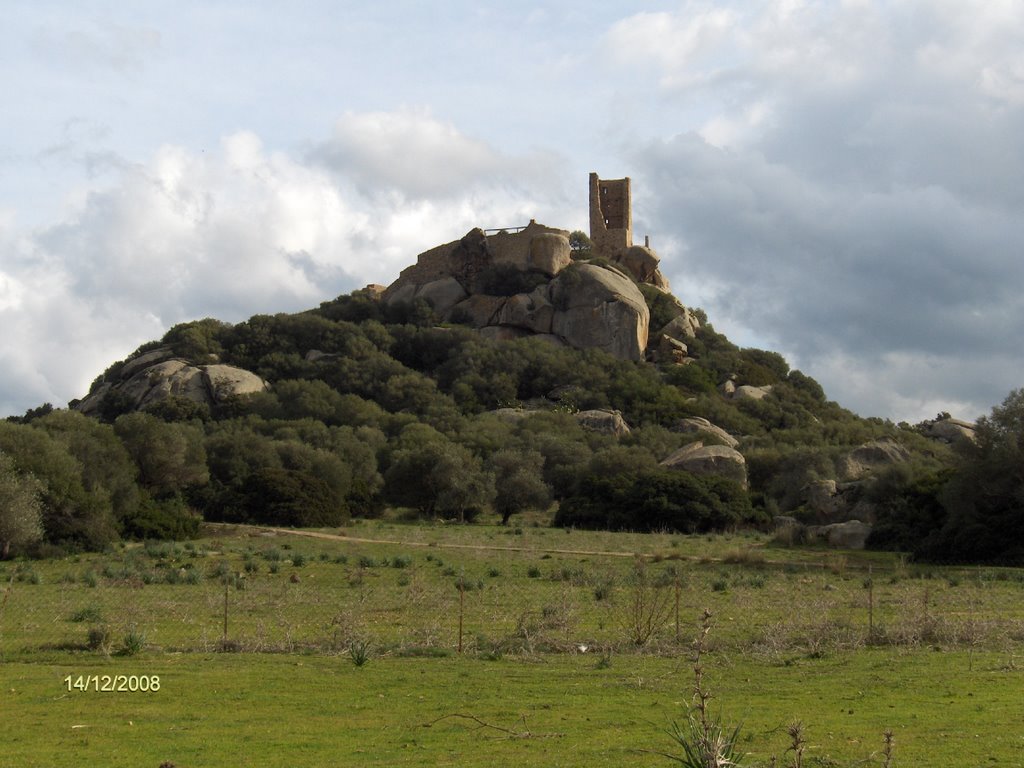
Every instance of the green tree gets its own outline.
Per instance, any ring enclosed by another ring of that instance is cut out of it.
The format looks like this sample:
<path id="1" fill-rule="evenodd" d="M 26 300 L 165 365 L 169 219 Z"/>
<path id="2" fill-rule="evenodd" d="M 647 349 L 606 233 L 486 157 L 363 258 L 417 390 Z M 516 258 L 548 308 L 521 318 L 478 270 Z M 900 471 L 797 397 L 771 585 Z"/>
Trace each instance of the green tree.
<path id="1" fill-rule="evenodd" d="M 33 425 L 43 430 L 66 448 L 67 452 L 80 463 L 83 488 L 89 493 L 108 497 L 113 514 L 121 527 L 136 514 L 140 501 L 136 467 L 127 451 L 111 425 L 101 423 L 74 411 L 56 410 L 37 420 Z"/>
<path id="2" fill-rule="evenodd" d="M 542 475 L 544 457 L 537 451 L 529 451 L 506 449 L 492 454 L 490 461 L 494 471 L 496 496 L 494 503 L 495 511 L 501 515 L 503 525 L 507 525 L 512 515 L 530 509 L 544 509 L 551 503 L 551 492 Z"/>
<path id="3" fill-rule="evenodd" d="M 122 441 L 137 466 L 141 483 L 154 494 L 172 494 L 182 491 L 189 486 L 205 484 L 209 479 L 202 433 L 197 427 L 187 424 L 165 422 L 145 412 L 136 412 L 119 416 L 114 425 L 115 432 Z"/>
<path id="4" fill-rule="evenodd" d="M 50 437 L 45 430 L 31 426 L 0 422 L 0 450 L 9 456 L 20 473 L 33 475 L 41 485 L 40 497 L 44 538 L 51 543 L 91 549 L 99 549 L 118 538 L 118 527 L 112 510 L 109 494 L 100 487 L 88 492 L 83 484 L 83 466 L 64 445 Z"/>
<path id="5" fill-rule="evenodd" d="M 347 518 L 348 510 L 344 505 L 337 503 L 334 493 L 327 483 L 315 475 L 300 470 L 265 468 L 257 471 L 249 477 L 243 487 L 247 519 L 261 523 L 302 527 L 333 526 L 339 525 Z"/>
<path id="6" fill-rule="evenodd" d="M 452 518 L 464 521 L 473 517 L 481 508 L 490 503 L 494 495 L 494 478 L 488 473 L 484 472 L 480 460 L 461 447 L 442 438 L 399 449 L 393 455 L 391 463 L 384 476 L 386 497 L 394 504 L 415 508 L 422 516 Z"/>
<path id="7" fill-rule="evenodd" d="M 555 525 L 614 530 L 670 530 L 693 533 L 721 530 L 738 524 L 755 522 L 758 518 L 745 491 L 736 483 L 721 478 L 697 476 L 684 471 L 659 469 L 630 475 L 588 475 L 583 478 L 576 494 L 562 501 L 554 521 Z"/>
<path id="8" fill-rule="evenodd" d="M 976 443 L 964 442 L 961 448 L 962 457 L 960 467 L 938 495 L 948 514 L 942 527 L 922 543 L 917 552 L 922 558 L 935 561 L 988 562 L 1016 565 L 1024 564 L 1024 471 L 1024 388 L 1011 392 L 1001 405 L 993 408 L 991 414 L 978 420 L 975 433 Z"/>
<path id="9" fill-rule="evenodd" d="M 0 451 L 0 560 L 8 559 L 12 547 L 19 547 L 39 541 L 43 536 L 41 495 L 42 485 L 30 475 L 18 472 L 12 459 Z"/>
<path id="10" fill-rule="evenodd" d="M 575 230 L 569 234 L 569 243 L 571 251 L 571 255 L 573 259 L 589 259 L 592 254 L 593 243 L 587 234 L 580 230 Z"/>
<path id="11" fill-rule="evenodd" d="M 171 346 L 175 354 L 196 363 L 207 363 L 212 356 L 219 356 L 223 351 L 220 339 L 228 333 L 231 325 L 212 318 L 207 318 L 200 320 L 177 324 L 170 329 L 163 337 L 163 343 Z"/>

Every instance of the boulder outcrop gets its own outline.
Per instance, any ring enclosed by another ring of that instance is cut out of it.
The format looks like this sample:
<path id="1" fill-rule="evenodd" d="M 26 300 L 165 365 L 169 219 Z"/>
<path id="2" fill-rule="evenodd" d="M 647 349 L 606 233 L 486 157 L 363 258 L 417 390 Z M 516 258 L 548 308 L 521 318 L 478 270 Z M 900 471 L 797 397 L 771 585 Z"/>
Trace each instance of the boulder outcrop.
<path id="1" fill-rule="evenodd" d="M 586 429 L 619 437 L 630 434 L 630 429 L 619 411 L 597 410 L 579 411 L 575 416 L 580 425 Z"/>
<path id="2" fill-rule="evenodd" d="M 556 310 L 552 320 L 552 332 L 562 338 L 571 346 L 581 349 L 601 349 L 621 359 L 640 360 L 646 348 L 649 320 L 649 311 L 642 295 L 632 281 L 621 273 L 590 264 L 578 264 L 551 282 L 549 299 Z"/>
<path id="3" fill-rule="evenodd" d="M 946 416 L 946 417 L 924 422 L 920 427 L 924 435 L 947 443 L 954 444 L 964 442 L 976 442 L 976 427 L 973 423 Z"/>
<path id="4" fill-rule="evenodd" d="M 739 441 L 723 429 L 713 424 L 706 419 L 699 417 L 684 418 L 677 424 L 677 430 L 684 433 L 699 433 L 713 436 L 722 443 L 731 448 L 738 448 Z"/>
<path id="5" fill-rule="evenodd" d="M 719 445 L 706 446 L 699 441 L 681 448 L 670 455 L 659 464 L 664 467 L 684 470 L 696 474 L 724 477 L 740 484 L 743 488 L 747 488 L 747 475 L 745 459 L 738 451 L 727 446 Z"/>
<path id="6" fill-rule="evenodd" d="M 532 334 L 543 335 L 580 349 L 599 348 L 621 359 L 642 360 L 648 341 L 649 309 L 633 279 L 619 269 L 587 263 L 572 264 L 567 232 L 531 222 L 522 231 L 487 234 L 476 228 L 459 240 L 433 248 L 419 255 L 416 264 L 404 270 L 396 281 L 381 294 L 381 300 L 388 304 L 426 300 L 441 319 L 472 325 L 488 338 L 515 338 Z M 661 280 L 656 257 L 648 248 L 636 247 L 626 249 L 620 264 L 638 279 Z M 522 292 L 514 292 L 516 286 L 534 286 Z"/>
<path id="7" fill-rule="evenodd" d="M 183 359 L 175 357 L 168 346 L 138 355 L 124 363 L 113 381 L 104 381 L 74 407 L 85 415 L 98 415 L 107 396 L 116 395 L 136 409 L 145 410 L 170 397 L 178 397 L 209 406 L 223 403 L 234 397 L 265 391 L 269 385 L 255 374 L 237 367 L 223 364 L 193 365 Z"/>
<path id="8" fill-rule="evenodd" d="M 633 276 L 637 281 L 652 285 L 664 291 L 670 291 L 669 283 L 659 270 L 660 258 L 648 247 L 635 245 L 619 250 L 612 258 L 612 262 Z"/>
<path id="9" fill-rule="evenodd" d="M 662 334 L 653 350 L 652 359 L 656 362 L 677 364 L 678 365 L 686 364 L 689 359 L 687 356 L 689 351 L 687 345 L 680 341 L 665 334 Z"/>
<path id="10" fill-rule="evenodd" d="M 770 385 L 761 386 L 741 385 L 736 388 L 731 397 L 738 400 L 742 399 L 761 400 L 768 396 L 773 389 Z"/>
<path id="11" fill-rule="evenodd" d="M 684 341 L 696 338 L 697 331 L 701 328 L 700 322 L 690 309 L 684 307 L 681 313 L 662 328 L 660 329 L 660 333 L 680 341 Z"/>
<path id="12" fill-rule="evenodd" d="M 898 442 L 891 438 L 884 438 L 877 440 L 871 441 L 860 446 L 844 456 L 839 461 L 838 472 L 840 479 L 846 481 L 859 480 L 869 474 L 889 466 L 906 461 L 910 458 L 910 452 Z"/>

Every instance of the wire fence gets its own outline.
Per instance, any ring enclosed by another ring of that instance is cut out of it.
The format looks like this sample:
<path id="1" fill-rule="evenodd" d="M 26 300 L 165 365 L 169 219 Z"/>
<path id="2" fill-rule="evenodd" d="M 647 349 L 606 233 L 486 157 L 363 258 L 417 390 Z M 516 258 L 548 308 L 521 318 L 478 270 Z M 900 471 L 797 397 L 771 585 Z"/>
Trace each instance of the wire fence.
<path id="1" fill-rule="evenodd" d="M 262 542 L 230 551 L 164 544 L 76 560 L 5 565 L 0 570 L 0 656 L 54 650 L 123 653 L 142 648 L 155 652 L 304 652 L 350 654 L 356 649 L 400 655 L 594 653 L 685 654 L 703 608 L 716 614 L 715 644 L 722 650 L 784 663 L 789 658 L 873 645 L 1004 652 L 1010 665 L 1024 637 L 1024 577 L 1014 571 L 866 572 L 844 568 L 842 559 L 823 560 L 820 567 L 770 564 L 752 556 L 743 562 L 632 558 L 602 554 L 571 555 L 537 551 L 485 550 L 343 544 L 290 545 Z"/>

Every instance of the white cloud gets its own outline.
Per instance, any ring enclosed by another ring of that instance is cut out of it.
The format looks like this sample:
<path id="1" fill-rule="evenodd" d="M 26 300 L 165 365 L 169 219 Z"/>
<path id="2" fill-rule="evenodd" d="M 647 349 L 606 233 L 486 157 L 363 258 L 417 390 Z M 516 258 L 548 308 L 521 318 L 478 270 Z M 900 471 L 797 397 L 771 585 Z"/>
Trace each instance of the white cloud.
<path id="1" fill-rule="evenodd" d="M 730 17 L 730 35 L 692 56 L 656 56 L 666 104 L 689 104 L 696 86 L 673 90 L 668 84 L 715 82 L 718 92 L 699 91 L 705 112 L 670 139 L 653 140 L 634 151 L 637 184 L 650 187 L 648 220 L 657 241 L 678 246 L 662 252 L 673 286 L 682 297 L 698 296 L 721 331 L 787 352 L 825 385 L 830 396 L 865 412 L 901 418 L 947 410 L 972 418 L 1021 384 L 1015 328 L 1024 327 L 1024 304 L 1017 287 L 1024 282 L 1022 202 L 1024 106 L 1014 95 L 1022 71 L 1019 47 L 1009 44 L 1024 31 L 1024 6 L 912 2 L 895 6 L 865 0 L 857 3 L 759 2 Z M 659 22 L 662 35 L 690 23 L 687 11 L 710 6 L 689 3 L 683 11 Z M 650 20 L 642 14 L 619 26 L 651 29 Z M 650 40 L 653 51 L 678 42 Z"/>
<path id="2" fill-rule="evenodd" d="M 677 13 L 657 12 L 643 12 L 617 22 L 608 31 L 603 49 L 610 51 L 614 60 L 620 64 L 659 68 L 662 72 L 662 84 L 672 86 L 688 85 L 706 80 L 709 74 L 730 64 L 731 45 L 722 45 L 729 42 L 739 20 L 739 15 L 732 10 L 719 8 L 709 3 L 687 3 L 685 11 Z"/>
<path id="3" fill-rule="evenodd" d="M 141 342 L 160 337 L 173 323 L 208 316 L 235 322 L 256 313 L 301 310 L 370 282 L 388 283 L 424 249 L 459 237 L 474 226 L 510 226 L 551 215 L 561 223 L 566 201 L 535 186 L 538 176 L 557 177 L 557 158 L 509 157 L 423 114 L 403 110 L 393 114 L 347 115 L 326 145 L 305 158 L 268 150 L 252 131 L 225 136 L 217 152 L 198 152 L 167 144 L 144 163 L 120 163 L 118 172 L 101 186 L 86 184 L 70 196 L 60 219 L 32 232 L 18 232 L 12 211 L 0 219 L 0 318 L 6 335 L 19 343 L 3 355 L 8 398 L 0 407 L 18 412 L 47 399 L 59 404 L 84 393 L 88 383 L 110 363 L 126 355 Z"/>
<path id="4" fill-rule="evenodd" d="M 392 112 L 348 113 L 337 121 L 331 138 L 313 148 L 309 155 L 313 162 L 333 172 L 344 184 L 354 185 L 361 194 L 399 193 L 406 199 L 440 201 L 446 202 L 464 197 L 469 190 L 515 188 L 527 198 L 534 196 L 538 187 L 558 185 L 555 171 L 560 160 L 547 153 L 536 152 L 525 156 L 505 155 L 483 141 L 465 135 L 452 124 L 434 118 L 427 109 L 402 108 Z"/>

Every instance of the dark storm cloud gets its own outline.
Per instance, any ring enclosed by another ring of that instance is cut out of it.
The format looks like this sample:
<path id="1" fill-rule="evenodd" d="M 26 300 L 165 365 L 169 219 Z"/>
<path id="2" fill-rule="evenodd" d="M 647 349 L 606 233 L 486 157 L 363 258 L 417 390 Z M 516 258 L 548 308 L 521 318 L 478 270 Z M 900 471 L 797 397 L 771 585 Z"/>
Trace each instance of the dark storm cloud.
<path id="1" fill-rule="evenodd" d="M 651 142 L 634 152 L 638 176 L 649 188 L 650 226 L 680 246 L 673 286 L 685 295 L 688 286 L 721 312 L 745 331 L 794 355 L 838 395 L 851 395 L 854 407 L 871 407 L 865 394 L 844 391 L 857 358 L 866 380 L 873 370 L 878 388 L 894 387 L 888 406 L 873 396 L 881 408 L 918 401 L 926 409 L 945 392 L 965 407 L 984 410 L 1024 380 L 1017 331 L 1023 327 L 1024 205 L 1024 103 L 1020 98 L 1021 56 L 1005 46 L 1004 20 L 992 12 L 963 34 L 950 27 L 963 16 L 952 7 L 917 6 L 921 23 L 913 25 L 896 12 L 868 48 L 859 51 L 843 44 L 844 27 L 864 26 L 860 17 L 837 12 L 826 29 L 815 6 L 802 6 L 798 19 L 780 13 L 781 3 L 760 3 L 756 12 L 727 19 L 736 35 L 751 35 L 742 47 L 729 49 L 728 66 L 712 78 L 722 89 L 702 128 Z M 704 51 L 702 59 L 683 58 L 665 96 L 667 103 L 693 98 L 699 73 L 714 56 Z M 768 26 L 787 31 L 786 57 L 777 44 L 750 33 Z M 879 11 L 877 3 L 854 4 L 864 12 Z"/>

